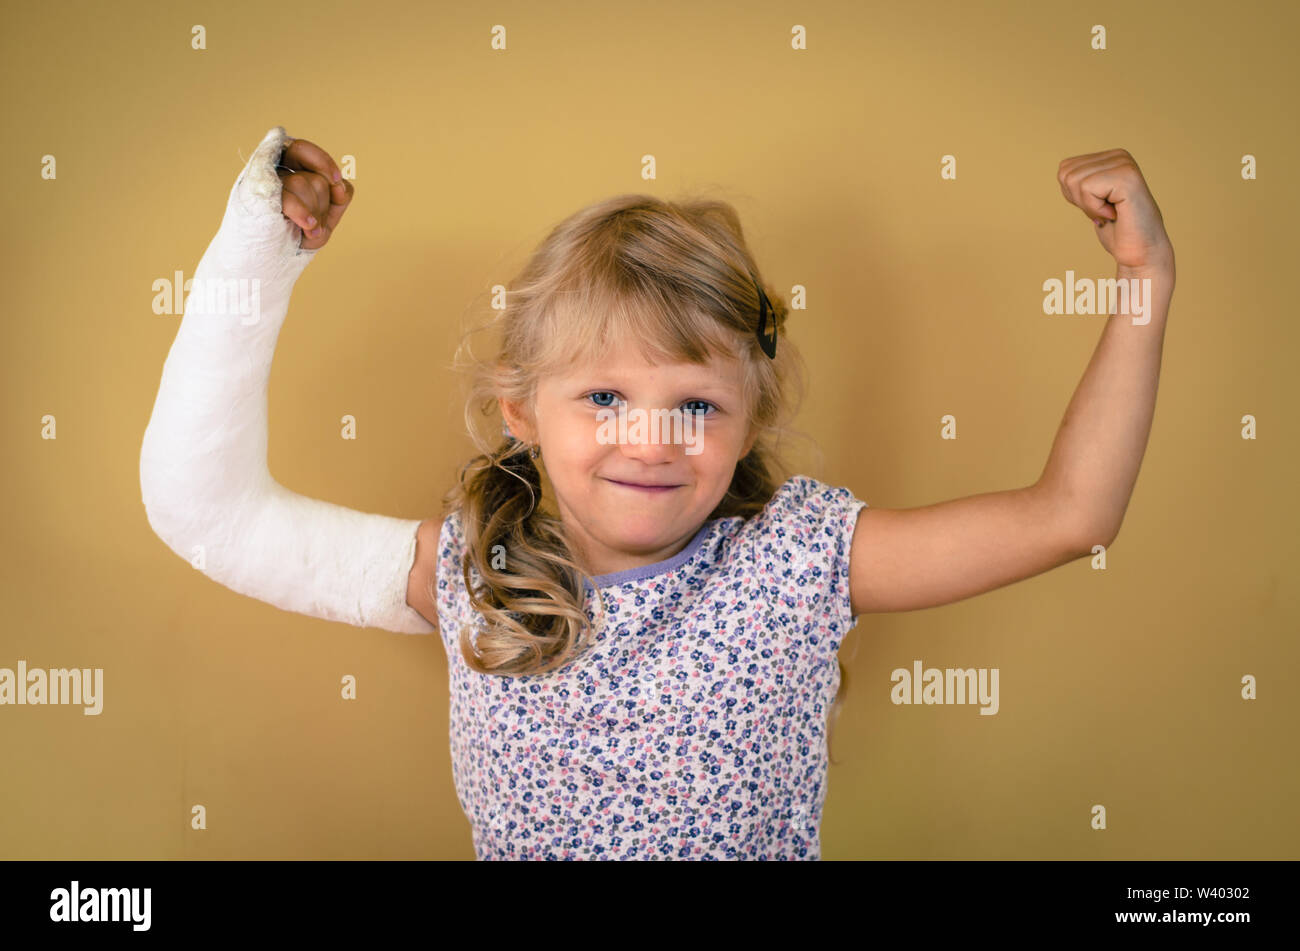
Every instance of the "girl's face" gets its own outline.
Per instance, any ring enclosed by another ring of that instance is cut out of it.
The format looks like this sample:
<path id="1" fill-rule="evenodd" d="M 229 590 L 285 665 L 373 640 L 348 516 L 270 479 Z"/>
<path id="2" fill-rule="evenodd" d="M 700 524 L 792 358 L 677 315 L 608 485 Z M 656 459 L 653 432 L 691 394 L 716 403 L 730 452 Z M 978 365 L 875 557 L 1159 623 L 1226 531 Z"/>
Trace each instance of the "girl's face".
<path id="1" fill-rule="evenodd" d="M 714 356 L 710 365 L 678 364 L 651 366 L 632 348 L 616 348 L 620 355 L 590 366 L 578 366 L 539 383 L 535 406 L 536 430 L 528 426 L 515 405 L 501 400 L 501 409 L 513 434 L 541 448 L 541 459 L 555 495 L 561 519 L 579 547 L 578 560 L 592 575 L 603 575 L 668 559 L 684 548 L 728 490 L 737 462 L 751 449 L 756 434 L 750 432 L 742 397 L 739 360 Z"/>

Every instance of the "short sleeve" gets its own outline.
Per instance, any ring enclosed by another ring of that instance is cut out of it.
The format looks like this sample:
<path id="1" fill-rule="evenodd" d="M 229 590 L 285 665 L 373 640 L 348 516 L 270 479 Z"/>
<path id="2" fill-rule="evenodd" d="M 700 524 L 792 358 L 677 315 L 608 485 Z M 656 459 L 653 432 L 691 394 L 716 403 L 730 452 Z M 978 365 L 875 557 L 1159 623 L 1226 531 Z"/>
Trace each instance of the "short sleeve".
<path id="1" fill-rule="evenodd" d="M 436 607 L 438 614 L 440 632 L 446 645 L 457 652 L 465 600 L 465 588 L 462 568 L 465 545 L 459 511 L 452 511 L 444 520 L 440 530 L 436 568 Z"/>
<path id="2" fill-rule="evenodd" d="M 834 658 L 844 637 L 856 622 L 851 609 L 850 554 L 858 516 L 868 504 L 858 499 L 846 488 L 832 486 L 798 474 L 787 480 L 753 521 L 753 550 L 757 575 L 776 610 L 778 622 L 806 640 L 814 654 Z"/>

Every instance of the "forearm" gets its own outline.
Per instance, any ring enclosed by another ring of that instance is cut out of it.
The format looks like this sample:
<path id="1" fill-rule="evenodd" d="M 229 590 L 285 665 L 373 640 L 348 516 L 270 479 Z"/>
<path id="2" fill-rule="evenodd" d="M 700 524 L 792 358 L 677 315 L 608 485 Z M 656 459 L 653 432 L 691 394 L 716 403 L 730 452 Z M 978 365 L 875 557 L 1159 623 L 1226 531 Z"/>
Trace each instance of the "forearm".
<path id="1" fill-rule="evenodd" d="M 165 364 L 154 409 L 143 440 L 140 469 L 142 498 L 150 525 L 169 548 L 225 587 L 284 609 L 324 619 L 406 633 L 430 633 L 434 627 L 406 604 L 407 582 L 414 558 L 418 521 L 365 513 L 290 492 L 272 478 L 267 467 L 267 391 L 274 349 L 296 279 L 317 252 L 301 249 L 299 229 L 281 215 L 279 184 L 274 169 L 282 138 L 269 133 L 232 189 L 223 222 L 196 269 L 181 324 Z M 208 292 L 220 285 L 228 292 L 224 297 Z"/>
<path id="2" fill-rule="evenodd" d="M 167 534 L 198 505 L 245 505 L 270 482 L 267 470 L 267 390 L 275 344 L 287 312 L 295 281 L 317 252 L 300 250 L 291 224 L 257 195 L 253 181 L 256 156 L 231 190 L 220 227 L 196 266 L 180 324 L 164 365 L 154 409 L 142 446 L 142 482 L 147 513 L 162 538 L 175 548 Z M 187 495 L 160 491 L 166 486 L 185 487 Z"/>
<path id="3" fill-rule="evenodd" d="M 1096 349 L 1066 411 L 1038 485 L 1055 496 L 1066 518 L 1078 528 L 1082 540 L 1089 548 L 1094 544 L 1110 544 L 1117 535 L 1137 478 L 1153 420 L 1166 324 L 1176 276 L 1172 250 L 1164 263 L 1143 268 L 1118 267 L 1117 279 L 1150 281 L 1150 297 L 1146 301 L 1149 322 L 1137 323 L 1124 313 L 1109 316 Z"/>

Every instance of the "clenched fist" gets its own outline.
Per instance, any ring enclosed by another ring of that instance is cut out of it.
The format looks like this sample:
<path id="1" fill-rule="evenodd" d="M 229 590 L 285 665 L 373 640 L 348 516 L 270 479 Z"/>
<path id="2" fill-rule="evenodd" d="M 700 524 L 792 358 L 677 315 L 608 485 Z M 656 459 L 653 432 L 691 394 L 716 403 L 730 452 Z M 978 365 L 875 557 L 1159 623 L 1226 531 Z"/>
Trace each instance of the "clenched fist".
<path id="1" fill-rule="evenodd" d="M 340 169 L 328 153 L 310 141 L 303 139 L 290 139 L 285 147 L 276 170 L 282 185 L 281 208 L 283 215 L 302 228 L 303 234 L 300 248 L 314 250 L 325 245 L 338 225 L 354 194 L 354 187 L 342 177 Z"/>
<path id="2" fill-rule="evenodd" d="M 1118 265 L 1133 268 L 1173 268 L 1173 248 L 1164 226 L 1163 217 L 1134 158 L 1122 148 L 1067 158 L 1061 162 L 1058 171 L 1058 182 L 1066 200 L 1080 208 L 1093 221 L 1098 238 L 1105 250 L 1113 256 Z"/>

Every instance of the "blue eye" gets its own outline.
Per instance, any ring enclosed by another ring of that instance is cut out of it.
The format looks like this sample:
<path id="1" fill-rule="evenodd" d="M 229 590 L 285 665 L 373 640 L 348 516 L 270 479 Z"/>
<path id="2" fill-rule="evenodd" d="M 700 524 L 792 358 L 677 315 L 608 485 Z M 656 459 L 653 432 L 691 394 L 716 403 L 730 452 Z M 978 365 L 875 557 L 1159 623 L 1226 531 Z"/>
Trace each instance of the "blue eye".
<path id="1" fill-rule="evenodd" d="M 597 408 L 615 408 L 620 401 L 616 394 L 609 391 L 595 391 L 586 395 L 584 398 L 592 401 Z M 717 408 L 706 400 L 686 400 L 685 407 L 695 403 L 704 408 L 699 410 L 685 409 L 684 412 L 691 415 L 700 416 L 710 415 L 709 410 Z M 601 399 L 605 397 L 610 397 L 610 401 L 606 402 Z"/>

